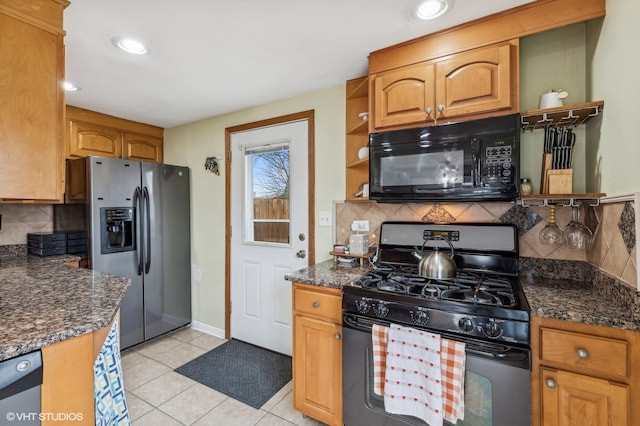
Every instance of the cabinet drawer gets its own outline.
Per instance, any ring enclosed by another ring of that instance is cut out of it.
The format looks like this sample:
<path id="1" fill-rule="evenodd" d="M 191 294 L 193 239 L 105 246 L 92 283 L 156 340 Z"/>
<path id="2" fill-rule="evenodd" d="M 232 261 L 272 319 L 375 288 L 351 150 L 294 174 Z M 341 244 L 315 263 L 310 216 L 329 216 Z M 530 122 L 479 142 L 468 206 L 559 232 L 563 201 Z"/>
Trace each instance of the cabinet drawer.
<path id="1" fill-rule="evenodd" d="M 628 376 L 628 342 L 620 340 L 552 329 L 541 328 L 541 356 L 544 361 L 551 361 L 571 367 L 598 373 L 615 375 L 624 377 Z"/>
<path id="2" fill-rule="evenodd" d="M 341 296 L 337 294 L 330 294 L 319 291 L 304 288 L 296 286 L 294 289 L 294 309 L 297 313 L 308 314 L 325 319 L 334 323 L 341 323 Z"/>

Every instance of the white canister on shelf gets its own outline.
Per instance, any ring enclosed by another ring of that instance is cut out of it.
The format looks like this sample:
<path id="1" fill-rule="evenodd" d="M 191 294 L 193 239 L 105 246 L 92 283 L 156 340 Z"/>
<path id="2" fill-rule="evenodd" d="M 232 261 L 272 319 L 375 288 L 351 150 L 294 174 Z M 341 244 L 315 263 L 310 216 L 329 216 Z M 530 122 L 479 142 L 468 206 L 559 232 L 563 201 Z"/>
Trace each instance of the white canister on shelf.
<path id="1" fill-rule="evenodd" d="M 361 160 L 365 159 L 369 157 L 369 148 L 367 147 L 363 147 L 359 149 L 358 154 L 358 158 Z"/>

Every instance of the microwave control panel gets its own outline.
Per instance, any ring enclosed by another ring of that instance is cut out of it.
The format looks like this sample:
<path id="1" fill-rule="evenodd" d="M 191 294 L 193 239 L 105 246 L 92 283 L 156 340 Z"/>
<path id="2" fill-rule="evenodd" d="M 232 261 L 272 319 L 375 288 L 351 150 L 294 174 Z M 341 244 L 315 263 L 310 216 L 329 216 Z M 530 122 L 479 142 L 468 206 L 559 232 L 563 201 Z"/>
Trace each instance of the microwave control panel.
<path id="1" fill-rule="evenodd" d="M 485 147 L 484 173 L 489 181 L 497 181 L 503 183 L 512 183 L 514 174 L 513 151 L 512 146 L 499 141 L 494 145 Z"/>

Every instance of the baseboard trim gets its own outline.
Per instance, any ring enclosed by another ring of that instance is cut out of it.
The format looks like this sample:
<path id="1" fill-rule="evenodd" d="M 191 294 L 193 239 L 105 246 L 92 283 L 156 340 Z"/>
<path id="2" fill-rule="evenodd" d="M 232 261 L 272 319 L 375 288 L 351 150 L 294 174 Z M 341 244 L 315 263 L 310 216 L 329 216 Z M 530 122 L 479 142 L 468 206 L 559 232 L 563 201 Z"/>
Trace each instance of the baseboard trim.
<path id="1" fill-rule="evenodd" d="M 221 329 L 202 322 L 196 321 L 191 321 L 191 328 L 222 339 L 225 339 L 225 333 L 224 329 Z"/>

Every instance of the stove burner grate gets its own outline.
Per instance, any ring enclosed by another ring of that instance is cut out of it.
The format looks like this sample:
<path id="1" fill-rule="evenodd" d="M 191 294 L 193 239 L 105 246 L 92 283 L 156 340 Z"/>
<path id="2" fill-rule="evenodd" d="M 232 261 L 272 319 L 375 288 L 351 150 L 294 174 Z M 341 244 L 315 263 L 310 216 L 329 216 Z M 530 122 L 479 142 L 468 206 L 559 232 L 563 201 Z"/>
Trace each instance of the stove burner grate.
<path id="1" fill-rule="evenodd" d="M 480 305 L 513 308 L 517 306 L 511 283 L 507 278 L 482 273 L 462 271 L 456 277 L 449 279 L 434 279 L 426 278 L 415 273 L 415 268 L 396 268 L 386 265 L 377 268 L 373 271 L 360 277 L 355 283 L 364 288 L 376 289 L 380 291 L 433 300 L 453 301 Z"/>

